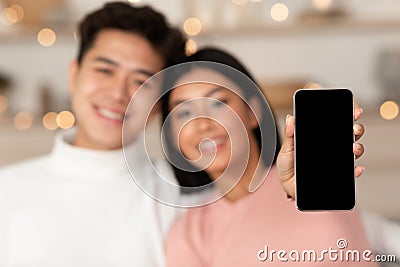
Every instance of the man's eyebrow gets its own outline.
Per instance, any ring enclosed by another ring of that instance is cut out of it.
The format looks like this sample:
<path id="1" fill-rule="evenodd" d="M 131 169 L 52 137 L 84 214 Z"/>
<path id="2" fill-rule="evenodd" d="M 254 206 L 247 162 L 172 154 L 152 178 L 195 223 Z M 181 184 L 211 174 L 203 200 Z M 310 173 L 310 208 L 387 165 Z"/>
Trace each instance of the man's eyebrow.
<path id="1" fill-rule="evenodd" d="M 203 96 L 200 97 L 210 97 L 210 96 L 223 90 L 225 89 L 221 87 L 217 87 L 213 89 Z M 183 103 L 191 99 L 183 99 L 179 100 L 179 99 L 171 103 L 171 106 L 172 108 L 178 106 L 178 105 Z"/>
<path id="2" fill-rule="evenodd" d="M 103 57 L 99 56 L 101 57 L 96 57 L 94 60 L 94 61 L 101 62 L 116 66 L 119 66 L 120 64 L 113 60 L 105 57 Z"/>
<path id="3" fill-rule="evenodd" d="M 115 66 L 119 66 L 121 65 L 117 62 L 109 58 L 104 57 L 100 56 L 95 58 L 94 61 L 101 62 Z M 141 74 L 142 74 L 149 77 L 153 76 L 156 73 L 147 70 L 145 69 L 138 69 L 134 71 Z"/>
<path id="4" fill-rule="evenodd" d="M 156 74 L 150 71 L 148 71 L 144 69 L 138 69 L 136 70 L 135 71 L 135 72 L 145 75 L 149 77 L 154 76 L 152 75 Z"/>

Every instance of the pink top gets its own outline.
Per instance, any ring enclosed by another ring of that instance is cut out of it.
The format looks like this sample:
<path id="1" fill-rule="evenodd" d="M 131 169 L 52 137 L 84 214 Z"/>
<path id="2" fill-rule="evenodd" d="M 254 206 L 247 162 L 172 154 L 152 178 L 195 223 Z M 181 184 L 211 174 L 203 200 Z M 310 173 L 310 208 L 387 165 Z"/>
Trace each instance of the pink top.
<path id="1" fill-rule="evenodd" d="M 357 210 L 349 212 L 313 212 L 305 213 L 298 211 L 293 201 L 288 201 L 285 193 L 279 181 L 274 167 L 261 187 L 254 193 L 235 202 L 231 202 L 223 198 L 212 204 L 198 208 L 192 208 L 173 226 L 166 240 L 166 248 L 167 266 L 176 267 L 184 266 L 188 267 L 205 266 L 209 267 L 230 266 L 243 266 L 247 267 L 256 266 L 379 266 L 374 262 L 368 262 L 363 259 L 363 252 L 365 258 L 373 260 L 375 256 L 368 252 L 370 248 Z M 357 262 L 357 255 L 361 257 Z"/>

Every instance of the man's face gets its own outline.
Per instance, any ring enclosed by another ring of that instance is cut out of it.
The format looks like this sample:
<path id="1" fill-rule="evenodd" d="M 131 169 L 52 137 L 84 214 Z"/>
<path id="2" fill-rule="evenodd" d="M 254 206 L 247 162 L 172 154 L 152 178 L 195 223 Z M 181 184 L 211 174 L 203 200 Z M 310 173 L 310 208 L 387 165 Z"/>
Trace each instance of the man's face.
<path id="1" fill-rule="evenodd" d="M 76 146 L 92 149 L 107 150 L 122 148 L 122 129 L 126 110 L 132 96 L 137 90 L 149 77 L 162 69 L 165 63 L 163 59 L 145 38 L 138 35 L 118 30 L 109 29 L 99 32 L 93 45 L 84 56 L 80 65 L 76 62 L 71 63 L 70 74 L 70 87 L 72 98 L 72 107 L 77 119 L 77 132 L 74 142 Z M 135 126 L 129 131 L 130 139 L 135 139 L 142 129 L 148 114 L 140 113 L 141 106 L 130 106 L 130 113 L 126 117 L 125 122 Z M 145 92 L 140 94 L 140 103 L 143 107 L 153 104 L 160 88 L 156 87 L 148 88 Z"/>

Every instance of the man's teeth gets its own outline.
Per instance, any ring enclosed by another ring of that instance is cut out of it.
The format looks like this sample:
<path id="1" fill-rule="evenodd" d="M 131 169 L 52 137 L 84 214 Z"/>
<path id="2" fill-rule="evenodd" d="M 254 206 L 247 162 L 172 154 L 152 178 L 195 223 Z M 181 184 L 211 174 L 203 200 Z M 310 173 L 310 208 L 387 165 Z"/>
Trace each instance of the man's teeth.
<path id="1" fill-rule="evenodd" d="M 115 120 L 122 120 L 124 114 L 118 113 L 105 109 L 100 109 L 98 110 L 100 114 L 107 118 Z"/>

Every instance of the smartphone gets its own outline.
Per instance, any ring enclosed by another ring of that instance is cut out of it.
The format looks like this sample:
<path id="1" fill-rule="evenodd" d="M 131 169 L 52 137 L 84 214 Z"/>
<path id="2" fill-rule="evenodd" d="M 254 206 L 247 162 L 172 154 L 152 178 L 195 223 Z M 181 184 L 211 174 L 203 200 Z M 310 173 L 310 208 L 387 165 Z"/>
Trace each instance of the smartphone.
<path id="1" fill-rule="evenodd" d="M 295 127 L 294 132 L 295 152 L 296 202 L 297 208 L 301 211 L 340 211 L 353 209 L 356 199 L 355 188 L 354 165 L 355 157 L 353 152 L 354 134 L 353 130 L 354 118 L 354 103 L 352 90 L 346 89 L 298 89 L 294 95 L 294 107 Z"/>

